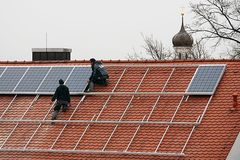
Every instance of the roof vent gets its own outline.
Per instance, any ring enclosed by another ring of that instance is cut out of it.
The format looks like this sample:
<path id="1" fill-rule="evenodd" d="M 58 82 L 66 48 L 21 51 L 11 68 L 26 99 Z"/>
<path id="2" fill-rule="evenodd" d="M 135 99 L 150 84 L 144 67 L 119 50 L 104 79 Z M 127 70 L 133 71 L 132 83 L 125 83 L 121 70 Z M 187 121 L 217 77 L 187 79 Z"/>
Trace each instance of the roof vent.
<path id="1" fill-rule="evenodd" d="M 32 60 L 35 61 L 40 61 L 57 60 L 70 60 L 70 55 L 72 50 L 71 49 L 61 48 L 32 48 Z"/>

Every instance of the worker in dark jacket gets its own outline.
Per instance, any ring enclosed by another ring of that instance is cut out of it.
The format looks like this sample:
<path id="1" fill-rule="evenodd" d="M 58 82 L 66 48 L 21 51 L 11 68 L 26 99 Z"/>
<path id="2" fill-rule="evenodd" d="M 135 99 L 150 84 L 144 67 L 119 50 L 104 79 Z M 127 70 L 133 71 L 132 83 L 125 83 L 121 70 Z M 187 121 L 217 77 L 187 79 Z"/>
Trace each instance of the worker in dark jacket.
<path id="1" fill-rule="evenodd" d="M 57 100 L 56 104 L 54 108 L 54 112 L 52 114 L 52 120 L 58 119 L 57 118 L 57 116 L 62 106 L 62 111 L 65 112 L 70 104 L 70 96 L 69 89 L 68 87 L 64 85 L 64 81 L 61 78 L 59 81 L 59 85 L 56 90 L 52 98 L 52 102 L 56 100 L 57 98 Z"/>
<path id="2" fill-rule="evenodd" d="M 91 63 L 92 73 L 89 79 L 88 91 L 90 92 L 94 90 L 94 84 L 106 85 L 108 84 L 107 80 L 109 77 L 108 73 L 106 69 L 101 62 L 97 61 L 93 58 L 91 58 L 90 61 Z"/>

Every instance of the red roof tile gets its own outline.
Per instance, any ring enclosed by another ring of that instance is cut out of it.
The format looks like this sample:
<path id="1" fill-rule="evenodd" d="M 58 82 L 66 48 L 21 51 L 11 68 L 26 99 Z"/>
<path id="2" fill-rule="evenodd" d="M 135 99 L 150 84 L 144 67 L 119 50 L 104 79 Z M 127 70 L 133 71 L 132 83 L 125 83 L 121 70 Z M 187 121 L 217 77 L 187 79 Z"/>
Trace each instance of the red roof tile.
<path id="1" fill-rule="evenodd" d="M 239 93 L 240 86 L 238 84 L 240 80 L 239 73 L 240 61 L 224 60 L 216 60 L 194 61 L 188 61 L 104 61 L 109 72 L 110 78 L 108 86 L 96 86 L 95 90 L 101 92 L 126 92 L 126 94 L 122 95 L 87 95 L 82 102 L 82 96 L 72 96 L 72 107 L 66 112 L 61 112 L 58 118 L 60 120 L 80 120 L 83 122 L 65 123 L 57 123 L 52 125 L 48 122 L 41 123 L 33 122 L 4 122 L 0 119 L 0 145 L 1 159 L 96 159 L 204 159 L 226 159 L 231 148 L 240 129 L 239 116 L 239 108 L 236 110 L 231 110 L 233 103 L 232 98 L 232 94 L 236 92 Z M 0 105 L 1 119 L 46 120 L 51 119 L 51 111 L 50 96 L 18 95 L 14 98 L 14 95 L 0 95 L 1 99 Z M 221 81 L 213 97 L 207 96 L 159 95 L 128 95 L 127 92 L 183 92 L 187 89 L 189 83 L 197 67 L 196 64 L 227 64 L 227 68 Z M 88 61 L 68 61 L 62 62 L 55 61 L 51 62 L 0 62 L 0 66 L 39 65 L 88 65 Z M 202 119 L 201 124 L 195 126 L 199 119 Z M 204 112 L 207 106 L 208 107 L 204 116 L 200 117 Z M 162 124 L 155 124 L 150 122 L 162 122 Z M 130 121 L 135 122 L 130 124 L 123 122 Z M 182 122 L 191 122 L 187 124 L 179 124 Z M 144 120 L 144 124 L 138 123 Z M 181 122 L 175 123 L 170 125 L 171 122 Z M 173 65 L 179 65 L 175 68 Z M 92 120 L 96 123 L 90 122 Z"/>

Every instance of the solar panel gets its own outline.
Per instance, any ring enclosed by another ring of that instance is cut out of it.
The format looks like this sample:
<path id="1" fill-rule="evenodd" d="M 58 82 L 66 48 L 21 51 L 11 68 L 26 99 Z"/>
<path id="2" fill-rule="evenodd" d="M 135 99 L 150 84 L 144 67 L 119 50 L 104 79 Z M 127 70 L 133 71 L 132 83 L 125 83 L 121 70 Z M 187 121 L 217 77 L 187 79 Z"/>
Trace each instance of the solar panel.
<path id="1" fill-rule="evenodd" d="M 0 78 L 1 76 L 4 71 L 6 67 L 0 67 Z"/>
<path id="2" fill-rule="evenodd" d="M 223 74 L 225 69 L 225 65 L 200 65 L 197 70 L 193 78 L 188 87 L 187 92 L 199 93 L 209 95 L 209 94 L 213 94 Z"/>
<path id="3" fill-rule="evenodd" d="M 66 82 L 65 84 L 68 86 L 70 91 L 73 92 L 78 92 L 78 90 L 80 90 L 84 91 L 87 85 L 87 81 L 90 76 L 92 71 L 90 67 L 75 67 L 72 73 L 69 78 Z"/>
<path id="4" fill-rule="evenodd" d="M 39 86 L 40 84 L 43 80 L 45 76 L 48 72 L 50 68 L 51 67 L 30 67 L 29 69 L 23 78 L 14 91 L 17 92 L 35 92 Z"/>
<path id="5" fill-rule="evenodd" d="M 56 88 L 57 88 L 59 84 L 58 81 L 59 79 L 63 79 L 65 82 L 66 80 L 73 68 L 74 67 L 53 67 L 50 71 L 46 78 L 44 80 L 40 87 L 37 91 L 38 92 L 54 92 Z"/>
<path id="6" fill-rule="evenodd" d="M 8 67 L 5 71 L 0 78 L 0 92 L 9 91 L 7 92 L 12 92 L 15 87 L 23 76 L 27 69 L 27 67 Z"/>
<path id="7" fill-rule="evenodd" d="M 59 85 L 58 79 L 64 79 L 65 83 L 69 88 L 71 94 L 75 94 L 79 93 L 84 92 L 87 85 L 87 81 L 91 74 L 91 70 L 90 66 L 66 66 L 62 67 L 56 66 L 53 67 L 43 66 L 38 67 L 34 66 L 32 67 L 0 67 L 0 93 L 3 94 L 53 94 Z"/>

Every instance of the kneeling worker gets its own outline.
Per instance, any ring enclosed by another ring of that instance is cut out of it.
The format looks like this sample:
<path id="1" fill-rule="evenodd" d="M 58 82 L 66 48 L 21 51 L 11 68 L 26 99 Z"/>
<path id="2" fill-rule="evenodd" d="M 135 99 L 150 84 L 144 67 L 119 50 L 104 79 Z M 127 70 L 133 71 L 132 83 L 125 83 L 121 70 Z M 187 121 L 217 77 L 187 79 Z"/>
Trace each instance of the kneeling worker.
<path id="1" fill-rule="evenodd" d="M 52 114 L 52 120 L 56 120 L 57 118 L 57 116 L 62 106 L 62 111 L 65 112 L 70 104 L 70 96 L 69 89 L 68 87 L 64 85 L 64 81 L 61 78 L 59 81 L 59 85 L 56 90 L 52 98 L 52 102 L 55 101 L 56 98 L 57 100 L 56 104 L 54 108 L 54 112 Z"/>
<path id="2" fill-rule="evenodd" d="M 92 73 L 89 79 L 88 90 L 90 92 L 92 92 L 94 89 L 94 84 L 107 85 L 107 80 L 109 77 L 106 69 L 101 62 L 97 61 L 93 58 L 91 58 L 90 61 L 91 63 Z"/>

